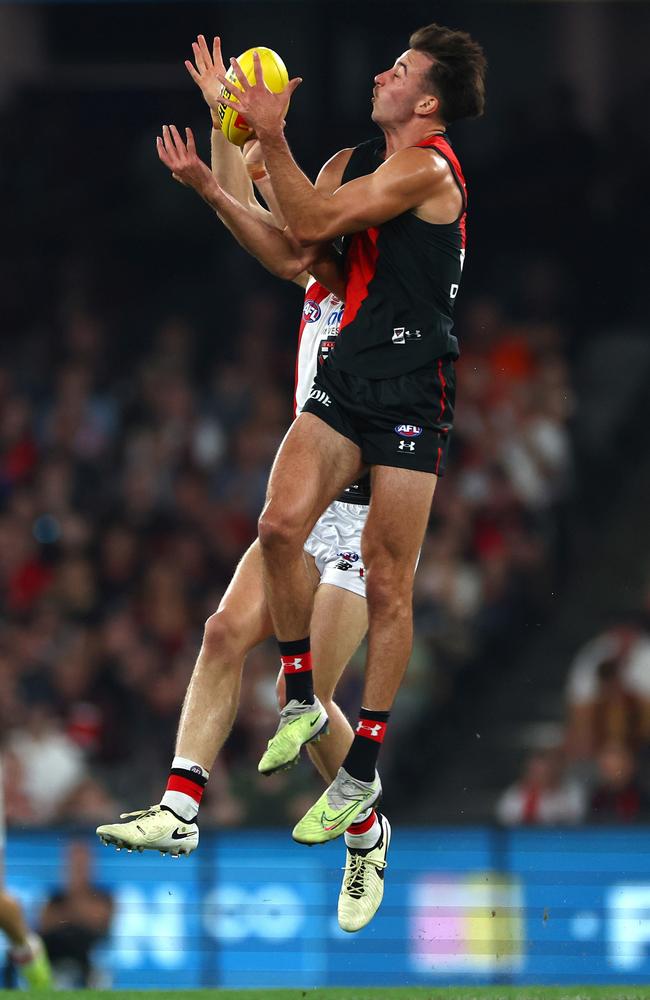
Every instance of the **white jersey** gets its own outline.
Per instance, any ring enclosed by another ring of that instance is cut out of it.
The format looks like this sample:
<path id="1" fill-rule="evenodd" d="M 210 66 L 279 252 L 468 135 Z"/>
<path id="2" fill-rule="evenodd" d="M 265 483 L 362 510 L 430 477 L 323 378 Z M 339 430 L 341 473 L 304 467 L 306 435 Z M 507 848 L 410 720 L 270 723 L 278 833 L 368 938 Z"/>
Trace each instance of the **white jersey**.
<path id="1" fill-rule="evenodd" d="M 294 415 L 297 416 L 302 411 L 311 391 L 318 364 L 322 362 L 334 346 L 337 337 L 344 308 L 344 302 L 336 296 L 312 277 L 307 284 L 300 328 L 296 364 Z"/>

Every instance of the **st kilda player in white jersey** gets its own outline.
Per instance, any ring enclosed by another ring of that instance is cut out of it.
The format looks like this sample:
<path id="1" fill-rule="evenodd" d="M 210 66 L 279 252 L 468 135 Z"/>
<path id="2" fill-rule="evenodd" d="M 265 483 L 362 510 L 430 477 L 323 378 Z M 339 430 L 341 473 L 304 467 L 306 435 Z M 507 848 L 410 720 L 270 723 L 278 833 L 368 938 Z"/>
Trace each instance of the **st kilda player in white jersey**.
<path id="1" fill-rule="evenodd" d="M 367 515 L 369 500 L 369 481 L 367 477 L 346 489 L 337 500 L 332 503 L 318 521 L 305 544 L 305 548 L 314 558 L 323 583 L 329 583 L 365 597 L 365 572 L 361 552 L 361 536 Z M 344 302 L 311 276 L 307 284 L 300 328 L 296 365 L 296 379 L 294 403 L 294 416 L 298 415 L 314 392 L 314 378 L 321 363 L 328 357 L 336 342 L 344 309 Z"/>
<path id="2" fill-rule="evenodd" d="M 242 558 L 216 613 L 207 620 L 202 645 L 188 689 L 180 720 L 175 753 L 166 789 L 159 806 L 121 817 L 128 822 L 100 826 L 97 831 L 102 842 L 135 851 L 149 849 L 177 855 L 190 853 L 198 844 L 197 810 L 212 766 L 231 729 L 237 710 L 244 658 L 251 649 L 274 633 L 265 597 L 259 541 L 254 542 Z M 273 212 L 274 203 L 263 163 L 255 158 L 255 148 L 246 151 L 247 171 L 240 151 L 228 143 L 216 127 L 212 132 L 212 173 L 196 154 L 192 141 L 187 149 L 176 130 L 165 128 L 158 149 L 160 158 L 185 185 L 192 187 L 211 205 L 242 246 L 259 259 L 267 269 L 306 288 L 297 355 L 295 413 L 300 413 L 309 395 L 319 361 L 328 354 L 338 334 L 343 304 L 341 297 L 343 284 L 337 253 L 329 251 L 324 259 L 311 257 L 284 232 L 282 219 L 263 208 L 254 196 L 251 176 Z M 311 628 L 316 704 L 308 753 L 327 784 L 333 780 L 354 738 L 353 730 L 334 700 L 334 691 L 344 668 L 367 632 L 364 570 L 359 541 L 368 512 L 368 497 L 362 481 L 346 489 L 324 512 L 304 545 L 303 556 L 315 602 Z M 381 903 L 390 833 L 389 821 L 371 806 L 346 833 L 346 865 L 338 905 L 339 925 L 348 932 L 358 931 L 370 921 Z M 193 46 L 196 66 L 191 73 L 214 113 L 221 87 L 215 74 L 224 72 L 217 38 L 211 54 L 202 35 Z M 333 191 L 341 184 L 342 170 L 327 164 L 318 181 Z M 291 699 L 280 713 L 290 739 L 298 703 Z M 226 195 L 226 205 L 219 209 L 211 198 L 214 189 Z M 296 675 L 303 665 L 302 655 L 289 658 Z M 284 680 L 278 679 L 279 700 L 284 701 Z M 324 284 L 310 277 L 312 270 Z"/>

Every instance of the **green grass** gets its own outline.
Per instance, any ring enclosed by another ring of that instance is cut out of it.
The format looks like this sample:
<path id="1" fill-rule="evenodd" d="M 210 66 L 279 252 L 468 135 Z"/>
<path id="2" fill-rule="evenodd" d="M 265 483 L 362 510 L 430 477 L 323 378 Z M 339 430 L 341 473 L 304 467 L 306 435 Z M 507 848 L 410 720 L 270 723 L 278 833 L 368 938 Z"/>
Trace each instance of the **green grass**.
<path id="1" fill-rule="evenodd" d="M 141 991 L 60 991 L 52 996 L 52 1000 L 123 1000 L 203 1000 L 650 1000 L 650 987 L 620 986 L 614 987 L 574 986 L 568 987 L 499 987 L 467 988 L 422 987 L 386 988 L 365 988 L 361 987 L 287 990 L 233 990 Z M 1 997 L 16 998 L 16 992 L 0 991 Z"/>

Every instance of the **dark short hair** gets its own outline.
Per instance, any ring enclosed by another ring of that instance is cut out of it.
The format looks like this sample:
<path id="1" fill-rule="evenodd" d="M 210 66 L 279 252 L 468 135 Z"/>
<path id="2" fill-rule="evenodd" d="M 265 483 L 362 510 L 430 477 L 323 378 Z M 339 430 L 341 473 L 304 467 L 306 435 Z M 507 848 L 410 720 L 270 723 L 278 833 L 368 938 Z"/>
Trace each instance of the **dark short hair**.
<path id="1" fill-rule="evenodd" d="M 426 80 L 440 101 L 440 115 L 447 124 L 460 119 L 478 117 L 483 113 L 485 102 L 485 78 L 487 62 L 483 49 L 469 34 L 432 23 L 415 31 L 409 39 L 410 47 L 430 57 L 433 61 Z"/>

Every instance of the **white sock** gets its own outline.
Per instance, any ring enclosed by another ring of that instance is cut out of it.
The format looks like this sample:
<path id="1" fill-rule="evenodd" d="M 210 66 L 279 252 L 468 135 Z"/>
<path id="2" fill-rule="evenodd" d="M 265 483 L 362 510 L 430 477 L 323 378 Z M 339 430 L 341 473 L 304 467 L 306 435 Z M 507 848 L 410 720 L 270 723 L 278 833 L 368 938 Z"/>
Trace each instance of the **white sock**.
<path id="1" fill-rule="evenodd" d="M 169 808 L 177 815 L 188 822 L 192 822 L 197 815 L 204 788 L 210 773 L 198 763 L 183 757 L 174 756 L 166 790 L 161 800 L 161 804 Z"/>
<path id="2" fill-rule="evenodd" d="M 23 944 L 12 946 L 10 950 L 10 955 L 11 959 L 15 964 L 20 965 L 28 964 L 35 959 L 40 943 L 40 939 L 35 935 L 30 933 Z"/>
<path id="3" fill-rule="evenodd" d="M 374 814 L 374 820 L 367 830 L 361 833 L 351 833 L 348 829 L 345 833 L 345 841 L 347 846 L 353 849 L 362 850 L 373 848 L 379 840 L 381 833 L 381 827 L 379 816 L 372 807 L 363 812 L 355 821 L 353 827 L 365 822 Z"/>

